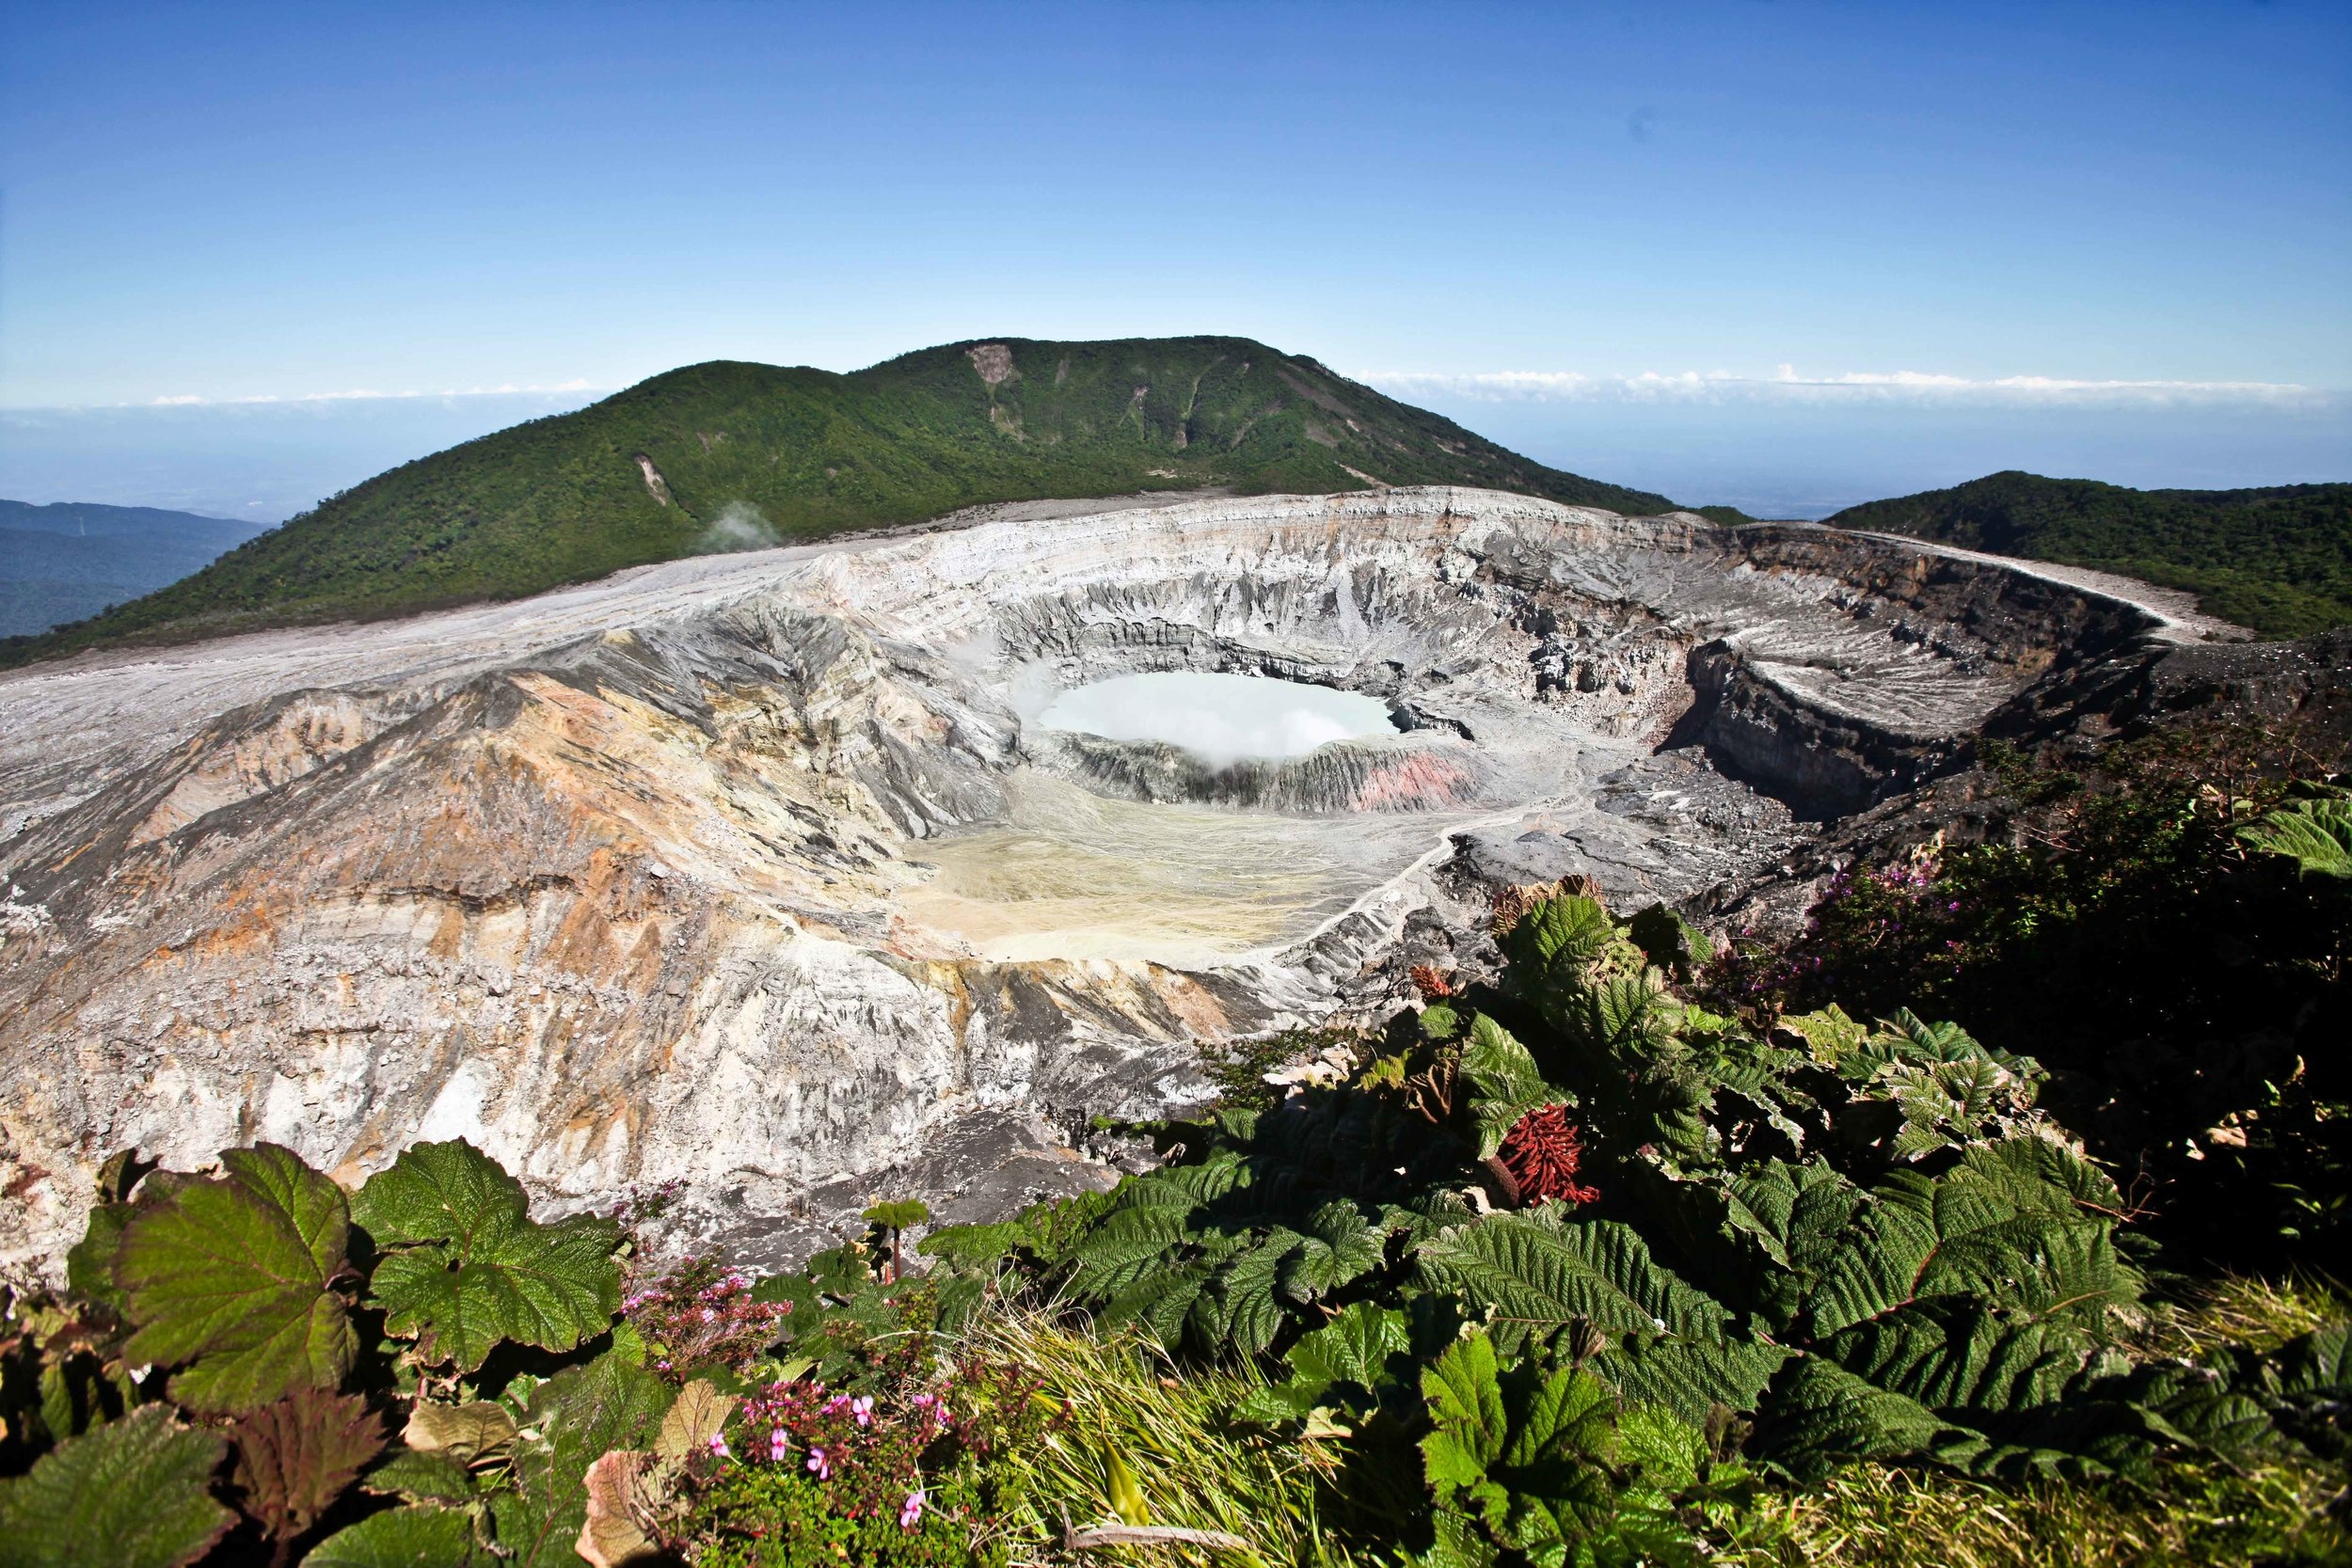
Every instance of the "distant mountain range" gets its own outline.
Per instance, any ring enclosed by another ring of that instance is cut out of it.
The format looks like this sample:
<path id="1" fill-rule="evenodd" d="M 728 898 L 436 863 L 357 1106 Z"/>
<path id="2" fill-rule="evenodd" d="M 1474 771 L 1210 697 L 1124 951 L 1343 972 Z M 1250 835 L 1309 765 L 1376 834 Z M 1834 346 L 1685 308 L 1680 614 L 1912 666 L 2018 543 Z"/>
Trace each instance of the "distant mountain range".
<path id="1" fill-rule="evenodd" d="M 1669 499 L 1555 470 L 1297 356 L 1243 338 L 1204 337 L 1075 342 L 986 339 L 922 350 L 850 374 L 721 360 L 666 372 L 579 411 L 537 420 L 395 468 L 326 501 L 169 588 L 27 645 L 0 650 L 0 663 L 127 637 L 175 639 L 262 626 L 403 613 L 457 602 L 518 596 L 648 562 L 860 528 L 916 522 L 974 503 L 1215 487 L 1244 493 L 1318 493 L 1390 484 L 1453 483 L 1500 488 L 1641 515 L 1672 510 Z"/>
<path id="2" fill-rule="evenodd" d="M 255 537 L 266 525 L 161 509 L 66 502 L 40 504 L 0 499 L 0 637 L 26 636 L 99 613 L 108 607 L 132 601 L 201 569 L 226 551 Z"/>
<path id="3" fill-rule="evenodd" d="M 2216 491 L 2138 490 L 2086 480 L 2054 479 L 2007 470 L 1962 485 L 1851 507 L 1826 519 L 1833 526 L 1907 534 L 1995 553 L 2103 569 L 2196 593 L 2205 612 L 2254 628 L 2265 637 L 2295 638 L 2352 623 L 2352 483 L 2319 483 Z"/>

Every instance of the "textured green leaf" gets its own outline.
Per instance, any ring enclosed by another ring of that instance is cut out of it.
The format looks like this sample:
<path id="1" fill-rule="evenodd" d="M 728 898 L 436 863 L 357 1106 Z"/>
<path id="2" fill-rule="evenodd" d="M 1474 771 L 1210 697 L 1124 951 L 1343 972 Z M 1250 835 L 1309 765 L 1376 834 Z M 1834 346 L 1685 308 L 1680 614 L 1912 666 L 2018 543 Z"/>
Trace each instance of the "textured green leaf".
<path id="1" fill-rule="evenodd" d="M 2066 1312 L 2089 1322 L 2137 1296 L 2138 1276 L 2114 1256 L 2111 1223 L 2085 1214 L 2078 1194 L 2098 1188 L 2090 1166 L 2029 1135 L 1972 1151 L 1939 1181 L 1899 1171 L 1876 1190 L 1843 1237 L 1805 1307 L 1812 1334 L 1826 1336 L 1923 1297 L 1960 1293 L 2040 1313 Z"/>
<path id="2" fill-rule="evenodd" d="M 224 1451 L 223 1440 L 212 1433 L 181 1427 L 165 1406 L 149 1406 L 45 1453 L 24 1477 L 0 1481 L 0 1568 L 174 1568 L 202 1556 L 235 1519 L 209 1495 L 209 1481 Z"/>
<path id="3" fill-rule="evenodd" d="M 1519 1548 L 1539 1562 L 1559 1562 L 1563 1548 L 1607 1516 L 1613 1499 L 1611 1463 L 1615 1454 L 1614 1406 L 1602 1384 L 1588 1374 L 1562 1367 L 1546 1375 L 1524 1362 L 1505 1371 L 1498 1366 L 1493 1342 L 1482 1332 L 1458 1340 L 1422 1374 L 1431 1431 L 1422 1443 L 1424 1470 L 1439 1510 L 1476 1518 L 1499 1544 Z"/>
<path id="4" fill-rule="evenodd" d="M 67 1253 L 67 1281 L 70 1291 L 81 1298 L 121 1313 L 128 1303 L 114 1280 L 114 1266 L 122 1235 L 135 1212 L 134 1205 L 124 1202 L 102 1202 L 92 1208 L 83 1239 Z"/>
<path id="5" fill-rule="evenodd" d="M 1854 1325 L 1820 1346 L 1817 1352 L 1877 1386 L 1903 1395 L 1948 1418 L 1971 1421 L 2054 1403 L 2064 1398 L 2086 1369 L 2098 1345 L 2088 1334 L 2063 1323 L 2011 1318 L 1969 1300 L 1907 1307 L 1887 1317 Z"/>
<path id="6" fill-rule="evenodd" d="M 1456 1341 L 1422 1373 L 1422 1388 L 1435 1430 L 1422 1442 L 1427 1480 L 1442 1493 L 1448 1487 L 1472 1487 L 1485 1479 L 1486 1468 L 1501 1459 L 1508 1434 L 1494 1344 L 1482 1333 Z"/>
<path id="7" fill-rule="evenodd" d="M 1577 895 L 1545 900 L 1517 922 L 1503 939 L 1504 949 L 1514 968 L 1523 965 L 1539 972 L 1558 967 L 1580 966 L 1599 957 L 1616 938 L 1616 927 L 1605 906 L 1597 900 Z"/>
<path id="8" fill-rule="evenodd" d="M 1841 1068 L 1845 1059 L 1862 1049 L 1871 1035 L 1867 1025 L 1849 1017 L 1841 1008 L 1834 1005 L 1810 1014 L 1786 1016 L 1779 1021 L 1779 1027 L 1794 1034 L 1804 1041 L 1808 1057 L 1817 1064 L 1835 1069 Z"/>
<path id="9" fill-rule="evenodd" d="M 1327 1204 L 1311 1215 L 1299 1245 L 1282 1259 L 1278 1276 L 1278 1290 L 1286 1300 L 1308 1304 L 1359 1278 L 1383 1260 L 1386 1239 L 1385 1227 L 1364 1221 L 1354 1203 L 1343 1200 Z"/>
<path id="10" fill-rule="evenodd" d="M 2352 794 L 2336 791 L 2321 797 L 2293 800 L 2237 831 L 2239 838 L 2257 849 L 2294 860 L 2302 875 L 2352 879 Z"/>
<path id="11" fill-rule="evenodd" d="M 303 1560 L 303 1568 L 487 1568 L 501 1560 L 477 1542 L 473 1514 L 468 1509 L 421 1504 L 382 1512 L 340 1531 L 314 1547 Z"/>
<path id="12" fill-rule="evenodd" d="M 1531 1338 L 1549 1339 L 1581 1319 L 1608 1335 L 1671 1335 L 1711 1341 L 1721 1340 L 1727 1313 L 1720 1304 L 1654 1263 L 1640 1235 L 1621 1223 L 1603 1221 L 1564 1222 L 1555 1205 L 1526 1212 L 1501 1214 L 1444 1232 L 1420 1244 L 1416 1257 L 1424 1277 L 1437 1289 L 1459 1291 L 1479 1307 L 1492 1308 L 1495 1336 L 1506 1350 L 1515 1351 Z"/>
<path id="13" fill-rule="evenodd" d="M 396 1496 L 412 1502 L 465 1503 L 476 1495 L 472 1477 L 466 1465 L 446 1452 L 398 1451 L 362 1478 L 361 1484 L 370 1491 L 386 1496 Z"/>
<path id="14" fill-rule="evenodd" d="M 1340 1389 L 1358 1389 L 1367 1398 L 1391 1379 L 1391 1360 L 1404 1355 L 1410 1346 L 1405 1313 L 1368 1302 L 1357 1302 L 1295 1343 L 1285 1354 L 1292 1371 L 1284 1383 L 1258 1391 L 1243 1402 L 1240 1413 L 1247 1419 L 1273 1421 L 1304 1416 L 1319 1405 L 1334 1402 Z"/>
<path id="15" fill-rule="evenodd" d="M 1028 1239 L 1029 1227 L 1017 1220 L 994 1224 L 945 1227 L 930 1232 L 915 1250 L 922 1256 L 936 1259 L 952 1268 L 970 1270 L 993 1267 Z"/>
<path id="16" fill-rule="evenodd" d="M 151 1179 L 123 1232 L 115 1261 L 115 1277 L 136 1330 L 125 1348 L 128 1360 L 184 1367 L 172 1381 L 173 1395 L 194 1409 L 247 1409 L 301 1388 L 337 1386 L 353 1360 L 357 1344 L 342 1298 L 328 1287 L 343 1268 L 348 1215 L 343 1193 L 288 1148 L 265 1144 L 222 1154 L 223 1177 L 214 1180 Z"/>
<path id="17" fill-rule="evenodd" d="M 565 1370 L 533 1390 L 513 1457 L 513 1491 L 493 1495 L 499 1544 L 515 1550 L 514 1568 L 575 1568 L 573 1546 L 587 1514 L 586 1471 L 607 1450 L 645 1449 L 672 1404 L 673 1391 L 660 1378 L 610 1353 L 586 1365 Z"/>
<path id="18" fill-rule="evenodd" d="M 1718 1341 L 1661 1339 L 1607 1347 L 1591 1362 L 1593 1371 L 1615 1387 L 1627 1402 L 1650 1403 L 1668 1409 L 1686 1421 L 1704 1421 L 1713 1406 L 1736 1410 L 1751 1410 L 1791 1353 L 1775 1344 L 1737 1339 Z"/>
<path id="19" fill-rule="evenodd" d="M 1914 1400 L 1881 1388 L 1830 1362 L 1811 1356 L 1801 1358 L 1767 1404 L 1762 1435 L 1767 1452 L 1804 1481 L 1813 1482 L 1846 1462 L 1929 1454 L 1962 1464 L 1989 1446 L 1981 1434 L 1945 1420 Z"/>
<path id="20" fill-rule="evenodd" d="M 1295 1232 L 1279 1228 L 1263 1242 L 1237 1256 L 1217 1274 L 1212 1287 L 1216 1307 L 1216 1322 L 1212 1342 L 1225 1342 L 1251 1355 L 1266 1351 L 1279 1332 L 1286 1318 L 1275 1293 L 1282 1264 L 1299 1246 L 1302 1239 Z"/>
<path id="21" fill-rule="evenodd" d="M 1727 1184 L 1727 1223 L 1733 1233 L 1753 1244 L 1761 1260 L 1747 1270 L 1750 1304 L 1779 1333 L 1792 1322 L 1829 1261 L 1865 1196 L 1854 1185 L 1820 1160 L 1796 1165 L 1770 1160 L 1733 1178 Z"/>
<path id="22" fill-rule="evenodd" d="M 469 1143 L 458 1141 L 413 1145 L 363 1186 L 352 1201 L 353 1216 L 384 1253 L 370 1281 L 371 1299 L 385 1309 L 388 1332 L 430 1340 L 431 1355 L 470 1371 L 501 1338 L 562 1352 L 607 1330 L 619 1307 L 616 1226 L 601 1216 L 578 1215 L 550 1226 L 532 1222 L 522 1184 Z"/>
<path id="23" fill-rule="evenodd" d="M 1479 1133 L 1479 1154 L 1482 1159 L 1494 1155 L 1512 1128 L 1530 1112 L 1550 1104 L 1574 1105 L 1575 1097 L 1546 1083 L 1527 1049 L 1491 1018 L 1482 1014 L 1475 1019 L 1460 1057 L 1459 1075 L 1469 1089 L 1469 1104 Z"/>
<path id="24" fill-rule="evenodd" d="M 2342 1399 L 2352 1398 L 2352 1324 L 2335 1323 L 2301 1335 L 2280 1346 L 2273 1356 L 2280 1392 L 2291 1395 L 2323 1395 Z"/>

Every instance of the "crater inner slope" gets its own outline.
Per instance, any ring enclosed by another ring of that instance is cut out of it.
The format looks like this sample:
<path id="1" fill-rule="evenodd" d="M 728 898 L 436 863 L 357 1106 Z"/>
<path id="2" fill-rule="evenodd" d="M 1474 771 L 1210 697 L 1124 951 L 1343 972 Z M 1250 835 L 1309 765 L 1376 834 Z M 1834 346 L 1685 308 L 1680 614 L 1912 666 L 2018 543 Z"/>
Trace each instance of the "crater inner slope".
<path id="1" fill-rule="evenodd" d="M 272 1138 L 354 1180 L 419 1137 L 468 1136 L 560 1203 L 603 1202 L 633 1183 L 682 1180 L 704 1226 L 754 1261 L 792 1256 L 875 1196 L 926 1196 L 961 1219 L 1100 1176 L 1056 1130 L 1098 1115 L 1152 1116 L 1202 1096 L 1199 1043 L 1377 1009 L 1395 998 L 1414 922 L 1468 919 L 1475 882 L 1588 873 L 1620 899 L 1685 898 L 1783 852 L 1801 820 L 1834 818 L 1931 774 L 1962 736 L 2026 686 L 2168 627 L 2139 604 L 1928 546 L 1789 526 L 1720 530 L 1688 515 L 1630 519 L 1497 493 L 1443 488 L 1188 501 L 668 563 L 512 605 L 77 659 L 0 676 L 0 1259 L 54 1260 L 80 1227 L 94 1164 L 124 1146 L 190 1166 L 225 1145 Z M 1401 728 L 1278 761 L 1209 762 L 1173 746 L 1052 731 L 1035 721 L 1056 693 L 1118 675 L 1168 670 L 1266 674 L 1376 698 Z"/>

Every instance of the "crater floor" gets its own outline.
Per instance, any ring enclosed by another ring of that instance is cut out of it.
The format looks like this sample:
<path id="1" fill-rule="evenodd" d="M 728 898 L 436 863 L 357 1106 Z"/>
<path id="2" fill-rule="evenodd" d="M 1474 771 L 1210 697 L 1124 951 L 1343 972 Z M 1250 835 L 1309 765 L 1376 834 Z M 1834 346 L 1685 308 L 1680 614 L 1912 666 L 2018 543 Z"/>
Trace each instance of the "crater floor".
<path id="1" fill-rule="evenodd" d="M 418 1136 L 469 1136 L 558 1203 L 604 1202 L 633 1184 L 681 1180 L 706 1229 L 753 1261 L 791 1256 L 873 1196 L 921 1195 L 961 1219 L 1104 1176 L 1064 1133 L 1095 1115 L 1152 1116 L 1201 1096 L 1198 1044 L 1391 1006 L 1421 932 L 1475 927 L 1483 886 L 1589 873 L 1618 900 L 1686 899 L 1782 854 L 1801 832 L 1931 775 L 1959 738 L 2037 680 L 2173 626 L 2158 610 L 1979 557 L 1798 526 L 1720 530 L 1689 515 L 1630 519 L 1486 491 L 1430 489 L 1183 501 L 674 562 L 529 600 L 369 626 L 258 634 L 158 652 L 117 652 L 0 675 L 0 1180 L 24 1200 L 0 1211 L 0 1259 L 53 1261 L 80 1226 L 94 1164 L 131 1144 L 185 1167 L 227 1144 L 270 1138 L 355 1178 Z M 1274 675 L 1377 701 L 1399 726 L 1279 758 L 1220 757 L 1039 723 L 1056 694 L 1137 673 Z"/>

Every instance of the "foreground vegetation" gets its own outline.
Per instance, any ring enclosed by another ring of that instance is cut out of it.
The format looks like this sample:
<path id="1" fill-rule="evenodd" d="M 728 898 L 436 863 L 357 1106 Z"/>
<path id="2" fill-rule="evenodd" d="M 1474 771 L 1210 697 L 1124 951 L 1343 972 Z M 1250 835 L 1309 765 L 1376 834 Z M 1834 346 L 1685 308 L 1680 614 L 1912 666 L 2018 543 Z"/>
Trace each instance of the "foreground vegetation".
<path id="1" fill-rule="evenodd" d="M 2059 480 L 2008 470 L 1960 486 L 1852 507 L 1827 519 L 1833 526 L 1904 533 L 1997 553 L 2113 571 L 2197 594 L 2203 610 L 2272 638 L 2298 638 L 2352 623 L 2352 483 L 2307 484 L 2221 491 L 2138 490 L 2085 480 Z"/>
<path id="2" fill-rule="evenodd" d="M 0 666 L 126 638 L 181 640 L 254 626 L 402 614 L 457 602 L 520 596 L 644 562 L 925 519 L 974 503 L 1220 486 L 1245 493 L 1348 491 L 1379 483 L 1472 483 L 1641 514 L 1670 510 L 1666 498 L 1563 473 L 1506 451 L 1448 420 L 1339 377 L 1315 361 L 1239 338 L 1072 342 L 1014 340 L 925 349 L 850 374 L 723 361 L 674 370 L 577 412 L 532 421 L 392 469 L 332 499 L 167 589 L 41 637 L 0 640 Z"/>
<path id="3" fill-rule="evenodd" d="M 2164 832 L 2087 782 L 2072 846 L 1908 857 L 1835 888 L 1803 939 L 1721 955 L 1662 907 L 1620 919 L 1580 888 L 1518 889 L 1497 906 L 1500 984 L 1419 971 L 1423 1001 L 1376 1036 L 1319 1040 L 1309 1081 L 1278 1087 L 1250 1073 L 1202 1120 L 1151 1127 L 1165 1162 L 1150 1174 L 995 1225 L 930 1230 L 919 1203 L 877 1205 L 866 1233 L 789 1275 L 754 1281 L 704 1259 L 656 1267 L 660 1206 L 538 1223 L 516 1180 L 466 1143 L 417 1144 L 351 1194 L 278 1147 L 227 1151 L 212 1176 L 111 1162 L 64 1294 L 14 1291 L 0 1361 L 0 1564 L 725 1564 L 1132 1561 L 1339 1564 L 2345 1561 L 2352 1323 L 2302 1242 L 2341 1222 L 2308 1164 L 2343 1136 L 2341 1035 L 2313 1042 L 2298 1110 L 2256 1109 L 2209 1147 L 2197 1175 L 2273 1246 L 2266 1279 L 2211 1268 L 2213 1234 L 2171 1182 L 2090 1151 L 2052 1111 L 2068 1074 L 2017 1045 L 2088 1055 L 2083 1039 L 1982 1003 L 1975 970 L 2029 975 L 2037 930 L 2085 942 L 2183 866 L 2226 871 L 2308 931 L 2250 985 L 2299 984 L 2304 1016 L 2341 1006 L 2352 872 L 2352 795 L 2279 778 L 2213 803 L 2212 755 L 2176 760 L 2210 819 Z M 1904 1010 L 1811 1004 L 1844 977 L 1862 997 L 1903 980 L 2020 1032 L 1985 1037 Z M 1902 915 L 1933 907 L 1969 934 L 1905 945 Z M 2005 927 L 1959 920 L 1979 883 L 2006 901 Z M 2114 964 L 2091 980 L 2111 1006 L 2132 987 Z"/>

